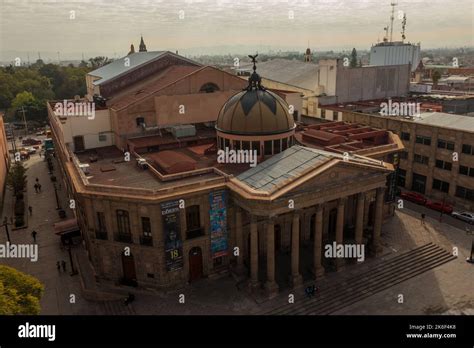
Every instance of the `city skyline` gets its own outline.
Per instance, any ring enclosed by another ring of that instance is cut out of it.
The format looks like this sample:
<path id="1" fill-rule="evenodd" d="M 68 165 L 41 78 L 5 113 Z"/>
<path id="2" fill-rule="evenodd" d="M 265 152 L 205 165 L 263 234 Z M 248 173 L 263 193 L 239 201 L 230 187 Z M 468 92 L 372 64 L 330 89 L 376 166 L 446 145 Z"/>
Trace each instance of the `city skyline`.
<path id="1" fill-rule="evenodd" d="M 390 2 L 365 1 L 361 2 L 331 0 L 271 1 L 250 0 L 246 1 L 213 0 L 151 1 L 137 1 L 132 4 L 122 0 L 115 2 L 105 1 L 19 1 L 1 0 L 1 12 L 0 60 L 11 60 L 17 57 L 35 62 L 39 51 L 44 60 L 54 60 L 63 60 L 100 55 L 116 58 L 126 55 L 132 43 L 137 47 L 142 34 L 150 51 L 168 50 L 186 55 L 219 54 L 243 54 L 253 51 L 302 50 L 308 46 L 314 51 L 359 49 L 368 50 L 371 45 L 383 40 L 385 27 L 390 24 Z M 433 48 L 474 46 L 473 4 L 469 1 L 458 1 L 456 7 L 450 8 L 450 14 L 445 12 L 445 4 L 438 0 L 420 1 L 399 1 L 395 9 L 393 36 L 394 41 L 401 40 L 401 14 L 407 15 L 406 42 L 421 43 L 422 49 Z"/>

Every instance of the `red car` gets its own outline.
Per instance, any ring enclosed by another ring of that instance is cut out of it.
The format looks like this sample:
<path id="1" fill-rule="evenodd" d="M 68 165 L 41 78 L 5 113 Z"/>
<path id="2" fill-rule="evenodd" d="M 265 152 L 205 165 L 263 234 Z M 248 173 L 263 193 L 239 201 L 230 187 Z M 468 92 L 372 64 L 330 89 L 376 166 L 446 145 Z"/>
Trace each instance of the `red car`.
<path id="1" fill-rule="evenodd" d="M 422 195 L 418 193 L 414 192 L 402 192 L 400 195 L 401 198 L 406 200 L 409 201 L 413 202 L 417 204 L 425 205 L 425 204 L 427 201 L 427 199 Z"/>
<path id="2" fill-rule="evenodd" d="M 450 205 L 446 203 L 433 201 L 429 200 L 428 202 L 427 200 L 426 207 L 427 207 L 431 209 L 439 211 L 447 214 L 451 214 L 453 211 L 453 207 Z"/>
<path id="3" fill-rule="evenodd" d="M 32 146 L 33 145 L 38 145 L 42 144 L 42 141 L 38 139 L 31 138 L 27 138 L 22 140 L 22 145 Z"/>

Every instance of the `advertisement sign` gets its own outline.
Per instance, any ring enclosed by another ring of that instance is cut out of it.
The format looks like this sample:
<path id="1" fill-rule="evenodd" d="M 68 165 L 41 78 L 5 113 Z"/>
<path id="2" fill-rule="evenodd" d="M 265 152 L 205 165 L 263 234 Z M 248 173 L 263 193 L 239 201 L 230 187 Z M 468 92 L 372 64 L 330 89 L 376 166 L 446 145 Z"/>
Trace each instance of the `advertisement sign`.
<path id="1" fill-rule="evenodd" d="M 181 269 L 183 266 L 183 259 L 182 242 L 180 234 L 180 215 L 179 200 L 166 202 L 161 204 L 161 209 L 163 225 L 163 229 L 165 237 L 165 258 L 167 271 L 171 271 Z"/>
<path id="2" fill-rule="evenodd" d="M 209 194 L 210 210 L 210 224 L 211 254 L 212 258 L 215 258 L 227 255 L 228 251 L 227 236 L 227 212 L 226 208 L 227 196 L 226 191 L 216 191 Z"/>

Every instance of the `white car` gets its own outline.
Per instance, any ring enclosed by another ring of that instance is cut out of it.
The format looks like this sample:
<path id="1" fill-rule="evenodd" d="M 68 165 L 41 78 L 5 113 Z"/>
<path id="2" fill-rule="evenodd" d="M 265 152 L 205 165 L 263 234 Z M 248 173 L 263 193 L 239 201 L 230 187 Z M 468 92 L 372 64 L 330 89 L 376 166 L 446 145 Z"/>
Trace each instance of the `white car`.
<path id="1" fill-rule="evenodd" d="M 34 154 L 36 153 L 36 149 L 33 147 L 28 147 L 24 149 L 28 152 L 28 154 L 32 155 L 30 154 Z"/>
<path id="2" fill-rule="evenodd" d="M 473 213 L 466 211 L 463 211 L 459 212 L 453 212 L 451 215 L 456 218 L 462 220 L 471 224 L 474 224 L 474 213 Z"/>

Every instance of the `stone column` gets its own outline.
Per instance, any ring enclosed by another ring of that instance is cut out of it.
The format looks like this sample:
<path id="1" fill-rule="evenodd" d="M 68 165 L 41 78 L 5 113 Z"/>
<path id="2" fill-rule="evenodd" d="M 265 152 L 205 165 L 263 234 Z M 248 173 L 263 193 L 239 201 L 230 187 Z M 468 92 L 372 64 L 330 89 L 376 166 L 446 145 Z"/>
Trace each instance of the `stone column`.
<path id="1" fill-rule="evenodd" d="M 299 226 L 300 218 L 299 213 L 295 212 L 293 216 L 292 223 L 292 228 L 291 251 L 291 270 L 290 283 L 293 287 L 297 287 L 301 285 L 303 280 L 301 275 L 299 271 Z"/>
<path id="2" fill-rule="evenodd" d="M 359 193 L 357 196 L 356 218 L 355 235 L 355 240 L 356 244 L 360 244 L 362 243 L 363 233 L 364 217 L 365 195 L 364 193 Z"/>
<path id="3" fill-rule="evenodd" d="M 348 198 L 344 197 L 338 200 L 337 216 L 336 227 L 336 239 L 335 241 L 337 246 L 344 243 L 343 242 L 344 216 L 345 208 L 345 204 Z M 344 267 L 345 261 L 343 258 L 336 258 L 335 261 L 336 270 L 339 271 Z"/>
<path id="4" fill-rule="evenodd" d="M 274 220 L 270 218 L 267 224 L 266 236 L 267 262 L 267 280 L 265 286 L 267 294 L 270 298 L 275 297 L 278 293 L 278 286 L 275 280 L 275 237 Z"/>
<path id="5" fill-rule="evenodd" d="M 322 243 L 323 221 L 323 209 L 322 205 L 318 205 L 316 211 L 316 216 L 314 226 L 312 226 L 314 233 L 314 274 L 317 279 L 323 276 L 325 271 L 322 265 Z"/>
<path id="6" fill-rule="evenodd" d="M 374 255 L 379 254 L 382 250 L 380 242 L 380 238 L 383 219 L 383 211 L 384 201 L 385 187 L 379 187 L 376 192 L 375 213 L 373 234 L 372 247 Z"/>
<path id="7" fill-rule="evenodd" d="M 236 271 L 239 275 L 244 273 L 243 254 L 243 241 L 242 218 L 242 209 L 236 205 L 235 210 L 235 233 L 236 247 L 237 245 L 239 251 L 239 255 L 237 257 L 237 264 Z"/>
<path id="8" fill-rule="evenodd" d="M 255 289 L 258 285 L 258 233 L 257 222 L 256 217 L 252 216 L 251 215 L 250 234 L 250 263 L 251 273 L 250 286 Z"/>

